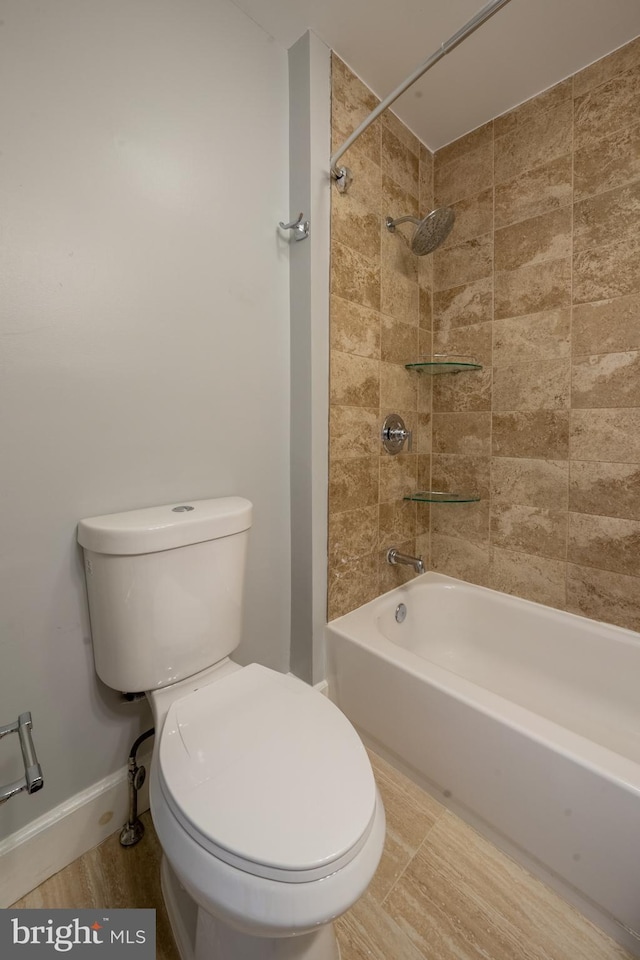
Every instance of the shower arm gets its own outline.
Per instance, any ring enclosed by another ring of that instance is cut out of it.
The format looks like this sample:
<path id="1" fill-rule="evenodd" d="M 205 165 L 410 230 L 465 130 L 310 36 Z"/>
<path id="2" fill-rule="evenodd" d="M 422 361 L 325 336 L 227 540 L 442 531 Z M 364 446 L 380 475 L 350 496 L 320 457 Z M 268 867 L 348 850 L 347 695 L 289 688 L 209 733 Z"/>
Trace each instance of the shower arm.
<path id="1" fill-rule="evenodd" d="M 347 167 L 337 167 L 338 161 L 366 129 L 412 85 L 437 62 L 473 32 L 510 0 L 492 0 L 482 8 L 462 27 L 447 40 L 430 56 L 418 66 L 410 76 L 378 105 L 331 157 L 330 162 L 330 174 L 340 192 L 346 192 L 353 177 Z"/>

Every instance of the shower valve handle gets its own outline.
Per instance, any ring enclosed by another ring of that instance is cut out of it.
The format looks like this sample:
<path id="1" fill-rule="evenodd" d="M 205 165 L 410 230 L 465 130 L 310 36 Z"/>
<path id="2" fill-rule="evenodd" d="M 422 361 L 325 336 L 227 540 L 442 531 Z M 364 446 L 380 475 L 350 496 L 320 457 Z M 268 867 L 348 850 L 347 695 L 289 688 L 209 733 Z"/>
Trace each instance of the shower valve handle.
<path id="1" fill-rule="evenodd" d="M 383 445 L 387 452 L 394 455 L 400 452 L 407 441 L 407 451 L 411 451 L 412 447 L 412 431 L 406 428 L 404 421 L 398 414 L 389 414 L 385 420 L 382 428 L 381 435 Z"/>

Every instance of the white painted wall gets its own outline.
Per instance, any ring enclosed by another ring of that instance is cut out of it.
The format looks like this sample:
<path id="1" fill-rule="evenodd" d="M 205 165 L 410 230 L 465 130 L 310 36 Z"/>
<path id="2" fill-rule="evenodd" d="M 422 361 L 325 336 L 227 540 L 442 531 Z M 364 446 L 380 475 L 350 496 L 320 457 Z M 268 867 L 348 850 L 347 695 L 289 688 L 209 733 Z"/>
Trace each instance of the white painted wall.
<path id="1" fill-rule="evenodd" d="M 331 151 L 331 73 L 329 48 L 311 32 L 307 32 L 289 49 L 290 171 L 290 209 L 293 216 L 302 211 L 311 224 L 309 239 L 292 243 L 290 270 L 291 326 L 291 473 L 292 573 L 291 671 L 313 684 L 325 677 L 324 644 L 327 604 L 327 560 L 329 321 L 330 193 L 329 159 Z"/>
<path id="2" fill-rule="evenodd" d="M 128 707 L 94 678 L 81 560 L 75 541 L 75 524 L 80 517 L 193 498 L 238 494 L 254 501 L 255 517 L 248 574 L 246 632 L 238 657 L 288 669 L 290 604 L 288 247 L 275 225 L 288 214 L 287 52 L 227 0 L 0 0 L 0 459 L 0 724 L 30 708 L 46 786 L 39 795 L 16 797 L 0 808 L 0 838 L 122 766 L 135 734 L 151 723 L 145 708 Z M 17 739 L 0 744 L 0 782 L 18 774 Z"/>

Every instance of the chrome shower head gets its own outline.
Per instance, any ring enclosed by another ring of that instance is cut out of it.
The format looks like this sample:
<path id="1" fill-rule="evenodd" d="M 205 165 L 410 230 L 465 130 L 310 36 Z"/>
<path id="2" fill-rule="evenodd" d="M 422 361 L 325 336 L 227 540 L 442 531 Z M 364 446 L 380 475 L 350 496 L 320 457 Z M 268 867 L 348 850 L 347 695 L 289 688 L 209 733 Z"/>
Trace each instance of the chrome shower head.
<path id="1" fill-rule="evenodd" d="M 452 228 L 456 216 L 451 208 L 443 207 L 435 210 L 422 219 L 411 216 L 407 216 L 396 219 L 386 217 L 386 225 L 389 232 L 394 232 L 397 225 L 406 222 L 412 222 L 418 225 L 411 242 L 411 251 L 418 256 L 423 256 L 433 251 L 445 240 Z"/>

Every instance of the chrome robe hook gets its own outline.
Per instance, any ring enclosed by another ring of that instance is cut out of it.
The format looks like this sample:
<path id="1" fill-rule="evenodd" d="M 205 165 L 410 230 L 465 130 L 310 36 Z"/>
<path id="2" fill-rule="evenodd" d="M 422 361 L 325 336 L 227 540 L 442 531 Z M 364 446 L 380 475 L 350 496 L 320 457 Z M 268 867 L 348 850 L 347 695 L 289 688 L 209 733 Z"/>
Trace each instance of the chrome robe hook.
<path id="1" fill-rule="evenodd" d="M 297 220 L 287 224 L 281 221 L 279 223 L 280 228 L 284 230 L 294 230 L 295 241 L 299 241 L 305 239 L 309 236 L 310 222 L 311 221 L 303 219 L 304 215 L 302 211 L 298 216 Z"/>

